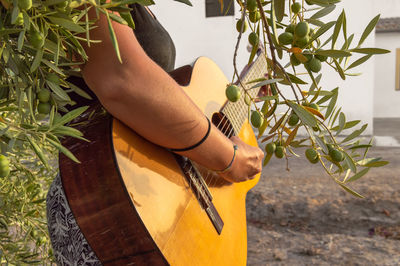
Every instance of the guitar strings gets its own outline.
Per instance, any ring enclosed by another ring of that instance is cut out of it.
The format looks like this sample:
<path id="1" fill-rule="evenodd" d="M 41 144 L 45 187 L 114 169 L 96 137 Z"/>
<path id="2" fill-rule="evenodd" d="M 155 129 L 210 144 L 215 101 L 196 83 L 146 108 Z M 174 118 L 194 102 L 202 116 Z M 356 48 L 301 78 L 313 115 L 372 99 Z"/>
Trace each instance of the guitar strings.
<path id="1" fill-rule="evenodd" d="M 229 137 L 235 129 L 235 123 L 237 123 L 238 131 L 240 130 L 241 123 L 240 121 L 245 114 L 246 114 L 247 108 L 243 105 L 239 107 L 237 104 L 234 105 L 228 102 L 228 105 L 224 108 L 226 112 L 222 112 L 223 117 L 216 126 L 219 129 L 223 123 L 221 132 Z M 262 67 L 259 62 L 259 60 L 256 60 L 246 76 L 242 80 L 248 80 L 251 75 L 255 76 L 254 73 L 257 72 L 258 76 L 264 77 L 263 71 L 261 71 Z M 215 186 L 219 178 L 212 178 L 215 180 L 209 180 L 212 176 L 211 171 L 207 170 L 208 172 L 205 178 L 201 177 L 205 181 L 206 185 L 209 184 L 207 188 Z M 202 190 L 203 195 L 205 192 L 203 187 L 198 187 L 198 198 L 200 193 L 199 190 Z M 191 162 L 189 171 L 192 171 L 194 168 L 193 163 L 189 160 Z M 232 111 L 236 111 L 236 116 L 232 114 Z M 233 118 L 229 119 L 227 115 L 228 114 Z M 258 93 L 253 93 L 252 97 Z M 236 110 L 229 109 L 230 107 Z M 231 125 L 229 128 L 229 121 Z M 259 71 L 253 71 L 257 69 Z M 189 186 L 191 186 L 191 180 Z"/>
<path id="2" fill-rule="evenodd" d="M 225 109 L 226 113 L 221 111 L 223 116 L 216 127 L 224 134 L 228 137 L 233 133 L 239 133 L 242 123 L 239 121 L 242 120 L 243 115 L 247 115 L 246 114 L 247 109 L 244 104 L 239 107 L 228 102 L 228 104 Z M 206 205 L 205 208 L 208 208 L 212 202 L 212 198 L 210 199 L 205 195 L 207 194 L 205 190 L 216 185 L 220 177 L 218 178 L 212 177 L 213 173 L 208 169 L 205 178 L 200 174 L 199 178 L 203 178 L 205 184 L 205 188 L 197 181 L 197 198 L 199 201 L 201 194 L 206 201 Z M 189 158 L 190 165 L 189 170 L 189 174 L 193 173 L 194 166 L 192 161 Z M 189 188 L 193 185 L 190 177 L 189 184 Z M 237 123 L 237 132 L 235 132 L 235 123 Z M 236 116 L 231 113 L 236 110 Z M 228 114 L 230 114 L 233 119 L 229 119 Z M 235 110 L 227 109 L 229 108 L 233 108 Z M 244 79 L 248 78 L 248 74 Z M 256 64 L 252 65 L 256 67 Z M 213 223 L 216 221 L 210 221 Z M 206 213 L 208 212 L 204 209 Z"/>
<path id="3" fill-rule="evenodd" d="M 222 113 L 223 117 L 218 124 L 216 128 L 220 128 L 222 122 L 224 121 L 221 132 L 229 137 L 235 129 L 234 125 L 235 126 L 237 123 L 237 127 L 240 128 L 240 123 L 241 117 L 246 114 L 247 108 L 243 105 L 232 104 L 228 101 L 228 105 L 224 108 L 227 114 Z M 243 80 L 248 80 L 250 76 L 263 76 L 262 71 L 259 70 L 263 67 L 258 65 L 259 61 L 256 61 L 252 68 L 248 73 L 250 75 L 246 75 Z M 212 174 L 208 173 L 203 179 L 211 187 L 217 184 L 217 178 L 212 178 L 215 180 L 209 180 Z M 231 130 L 228 132 L 225 130 L 229 130 L 229 126 L 226 125 L 231 123 Z M 237 114 L 236 116 L 232 114 L 233 110 Z M 227 113 L 231 116 L 231 119 L 228 118 Z M 256 96 L 255 92 L 252 96 Z M 231 110 L 230 108 L 235 109 Z"/>
<path id="4" fill-rule="evenodd" d="M 233 118 L 229 119 L 223 112 L 224 118 L 226 118 L 225 124 L 223 129 L 230 120 L 232 125 L 232 129 L 230 131 L 227 136 L 230 136 L 235 129 L 235 125 L 237 126 L 236 133 L 239 133 L 242 122 L 241 123 L 242 117 L 245 117 L 248 108 L 243 104 L 242 105 L 234 104 L 228 102 L 228 105 L 224 108 L 229 115 Z M 266 63 L 260 60 L 256 60 L 252 67 L 243 79 L 244 82 L 255 79 L 257 77 L 264 77 L 262 63 Z M 218 180 L 215 178 L 210 183 L 210 187 L 214 186 Z M 207 174 L 205 179 L 207 182 L 211 174 Z M 257 92 L 253 91 L 252 96 L 253 97 L 257 95 Z M 225 135 L 228 133 L 221 130 Z M 242 92 L 246 88 L 241 88 Z M 238 115 L 232 115 L 232 112 Z M 219 128 L 220 122 L 217 127 Z"/>

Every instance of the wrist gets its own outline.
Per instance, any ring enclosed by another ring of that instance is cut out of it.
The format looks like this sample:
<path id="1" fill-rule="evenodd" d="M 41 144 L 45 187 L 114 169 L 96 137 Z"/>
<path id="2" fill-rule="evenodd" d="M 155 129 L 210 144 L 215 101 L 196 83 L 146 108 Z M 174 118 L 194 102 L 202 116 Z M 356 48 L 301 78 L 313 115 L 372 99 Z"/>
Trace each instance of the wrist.
<path id="1" fill-rule="evenodd" d="M 229 171 L 231 168 L 235 160 L 236 156 L 236 152 L 238 148 L 239 147 L 235 144 L 233 144 L 233 154 L 232 158 L 230 162 L 224 169 L 220 170 L 216 170 L 214 171 L 218 174 L 223 174 Z"/>

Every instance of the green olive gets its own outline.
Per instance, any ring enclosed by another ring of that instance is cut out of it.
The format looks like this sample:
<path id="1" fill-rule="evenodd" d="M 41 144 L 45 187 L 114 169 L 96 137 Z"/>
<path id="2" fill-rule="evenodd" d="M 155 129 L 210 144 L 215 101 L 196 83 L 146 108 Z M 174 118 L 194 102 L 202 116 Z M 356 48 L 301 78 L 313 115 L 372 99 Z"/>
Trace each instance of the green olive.
<path id="1" fill-rule="evenodd" d="M 290 126 L 294 126 L 298 124 L 299 120 L 299 117 L 294 113 L 292 113 L 289 118 L 288 123 Z"/>
<path id="2" fill-rule="evenodd" d="M 321 65 L 321 61 L 314 57 L 314 58 L 307 63 L 308 68 L 312 71 L 312 72 L 317 73 L 320 71 L 322 66 Z"/>
<path id="3" fill-rule="evenodd" d="M 301 64 L 301 63 L 297 58 L 294 53 L 290 56 L 290 61 L 293 66 L 297 66 Z"/>
<path id="4" fill-rule="evenodd" d="M 249 43 L 253 46 L 257 46 L 259 42 L 259 38 L 257 34 L 258 33 L 252 32 L 249 35 L 248 39 Z"/>
<path id="5" fill-rule="evenodd" d="M 293 43 L 293 34 L 289 32 L 285 32 L 281 34 L 278 37 L 279 43 L 283 45 L 288 45 Z"/>
<path id="6" fill-rule="evenodd" d="M 342 152 L 336 149 L 332 149 L 329 151 L 329 155 L 333 161 L 338 162 L 340 162 L 344 160 L 344 156 Z"/>
<path id="7" fill-rule="evenodd" d="M 257 111 L 253 111 L 250 118 L 251 118 L 251 124 L 256 128 L 260 128 L 262 124 L 264 119 L 263 118 L 262 114 L 261 113 Z"/>
<path id="8" fill-rule="evenodd" d="M 310 148 L 305 151 L 306 158 L 312 163 L 314 163 L 318 162 L 318 154 L 316 150 Z"/>
<path id="9" fill-rule="evenodd" d="M 44 41 L 45 41 L 42 35 L 42 34 L 37 31 L 33 30 L 31 30 L 29 36 L 29 40 L 33 47 L 37 49 L 39 49 L 44 45 Z"/>
<path id="10" fill-rule="evenodd" d="M 295 29 L 296 25 L 294 24 L 290 24 L 286 27 L 285 32 L 289 32 L 293 34 L 295 33 Z"/>
<path id="11" fill-rule="evenodd" d="M 235 102 L 239 100 L 241 95 L 240 90 L 238 86 L 232 84 L 232 85 L 227 86 L 226 91 L 225 91 L 227 99 L 232 102 Z"/>
<path id="12" fill-rule="evenodd" d="M 283 158 L 285 153 L 285 147 L 279 145 L 278 147 L 277 145 L 275 152 L 275 156 L 278 158 Z"/>
<path id="13" fill-rule="evenodd" d="M 246 7 L 249 12 L 255 12 L 257 9 L 257 1 L 255 0 L 249 0 L 247 1 L 247 5 Z"/>
<path id="14" fill-rule="evenodd" d="M 249 12 L 249 20 L 254 23 L 260 20 L 261 16 L 259 11 L 254 11 L 256 12 Z"/>
<path id="15" fill-rule="evenodd" d="M 309 42 L 309 37 L 307 36 L 299 38 L 298 37 L 295 41 L 295 46 L 296 46 L 300 48 L 302 48 L 302 49 L 307 47 Z"/>
<path id="16" fill-rule="evenodd" d="M 42 89 L 38 92 L 37 97 L 38 98 L 40 102 L 45 103 L 46 103 L 50 100 L 51 92 L 49 90 L 45 89 Z"/>
<path id="17" fill-rule="evenodd" d="M 270 143 L 268 143 L 265 148 L 265 149 L 268 155 L 269 154 L 273 154 L 275 152 L 276 148 L 276 144 L 272 142 Z"/>
<path id="18" fill-rule="evenodd" d="M 22 10 L 29 10 L 32 6 L 32 0 L 18 0 L 18 7 Z"/>
<path id="19" fill-rule="evenodd" d="M 236 24 L 236 28 L 238 32 L 242 32 L 240 31 L 244 32 L 247 30 L 248 26 L 247 22 L 244 19 L 243 31 L 242 30 L 242 25 L 243 21 L 240 19 L 239 19 Z"/>
<path id="20" fill-rule="evenodd" d="M 301 38 L 302 38 L 308 35 L 310 31 L 310 28 L 308 23 L 304 21 L 302 21 L 297 24 L 295 28 L 295 33 L 296 37 Z"/>
<path id="21" fill-rule="evenodd" d="M 43 103 L 44 102 L 40 102 L 37 106 L 37 109 L 40 114 L 46 114 L 50 113 L 51 108 L 51 104 L 47 102 Z"/>
<path id="22" fill-rule="evenodd" d="M 10 171 L 9 164 L 9 159 L 5 156 L 1 154 L 0 157 L 0 177 L 3 178 L 9 175 Z"/>
<path id="23" fill-rule="evenodd" d="M 301 4 L 297 2 L 295 2 L 295 3 L 291 5 L 291 11 L 296 14 L 300 12 L 301 8 Z"/>
<path id="24" fill-rule="evenodd" d="M 325 62 L 327 60 L 327 56 L 321 55 L 315 55 L 315 59 L 316 58 L 322 62 Z"/>

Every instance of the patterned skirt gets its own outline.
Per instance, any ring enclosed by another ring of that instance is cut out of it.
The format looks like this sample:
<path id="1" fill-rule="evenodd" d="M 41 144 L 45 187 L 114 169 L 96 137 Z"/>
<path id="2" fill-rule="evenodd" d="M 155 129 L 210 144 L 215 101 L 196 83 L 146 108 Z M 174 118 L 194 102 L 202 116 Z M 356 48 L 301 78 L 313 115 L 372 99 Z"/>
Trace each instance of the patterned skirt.
<path id="1" fill-rule="evenodd" d="M 47 197 L 47 221 L 50 238 L 56 260 L 59 265 L 102 265 L 98 258 L 89 245 L 77 224 L 68 204 L 62 185 L 60 176 L 58 174 L 57 176 L 51 185 Z"/>

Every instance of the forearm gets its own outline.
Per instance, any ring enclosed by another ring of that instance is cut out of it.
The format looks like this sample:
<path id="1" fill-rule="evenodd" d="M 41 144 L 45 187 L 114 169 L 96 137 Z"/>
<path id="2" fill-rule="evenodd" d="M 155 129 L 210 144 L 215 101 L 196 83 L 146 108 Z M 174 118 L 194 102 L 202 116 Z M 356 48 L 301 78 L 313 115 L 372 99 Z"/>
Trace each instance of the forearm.
<path id="1" fill-rule="evenodd" d="M 112 49 L 112 44 L 107 31 L 104 35 L 105 22 L 104 17 L 100 20 L 98 29 L 91 32 L 92 38 L 102 40 L 102 43 L 86 49 L 89 56 L 89 60 L 83 69 L 83 75 L 90 88 L 95 92 L 107 110 L 114 116 L 126 124 L 149 141 L 165 147 L 174 148 L 182 148 L 190 146 L 199 141 L 207 133 L 208 124 L 203 114 L 188 97 L 174 80 L 151 60 L 142 50 L 131 29 L 117 24 L 115 30 L 117 34 L 123 63 L 119 63 Z M 211 169 L 222 169 L 230 162 L 233 152 L 232 142 L 213 127 L 207 140 L 194 150 L 181 153 Z"/>
<path id="2" fill-rule="evenodd" d="M 101 99 L 104 105 L 109 112 L 122 121 L 142 136 L 152 142 L 164 147 L 173 148 L 183 148 L 191 146 L 201 140 L 208 130 L 208 124 L 204 115 L 173 80 L 152 62 L 148 62 L 136 73 L 132 74 L 137 68 L 127 65 L 125 69 L 131 69 L 132 71 L 124 80 L 123 84 L 114 88 L 117 92 L 113 95 L 107 96 Z M 200 146 L 193 150 L 180 153 L 211 169 L 222 169 L 228 164 L 233 152 L 232 143 L 213 126 L 208 137 Z"/>

